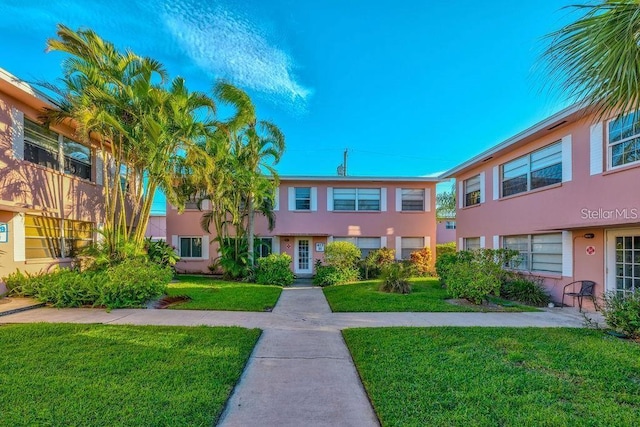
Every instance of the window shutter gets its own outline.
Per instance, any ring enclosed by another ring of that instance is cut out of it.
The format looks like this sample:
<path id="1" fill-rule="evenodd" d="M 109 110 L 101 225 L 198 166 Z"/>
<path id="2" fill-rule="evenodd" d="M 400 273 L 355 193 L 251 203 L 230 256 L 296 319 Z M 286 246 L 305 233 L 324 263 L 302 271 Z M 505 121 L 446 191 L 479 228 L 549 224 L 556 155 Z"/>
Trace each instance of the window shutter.
<path id="1" fill-rule="evenodd" d="M 395 208 L 396 212 L 401 212 L 402 210 L 402 189 L 400 188 L 396 188 L 395 197 L 396 195 L 395 202 Z"/>
<path id="2" fill-rule="evenodd" d="M 500 240 L 499 235 L 494 235 L 493 238 L 493 249 L 499 249 L 500 247 Z"/>
<path id="3" fill-rule="evenodd" d="M 485 236 L 480 236 L 480 248 L 485 248 L 486 246 L 486 240 Z"/>
<path id="4" fill-rule="evenodd" d="M 485 187 L 485 172 L 481 172 L 480 175 L 480 203 L 484 203 L 485 201 L 486 188 Z"/>
<path id="5" fill-rule="evenodd" d="M 295 188 L 293 187 L 289 187 L 288 190 L 288 210 L 290 211 L 294 211 L 295 209 Z"/>
<path id="6" fill-rule="evenodd" d="M 11 223 L 10 230 L 12 229 L 13 246 L 14 256 L 14 262 L 22 262 L 26 260 L 25 233 L 25 217 L 23 213 L 16 213 L 12 218 Z"/>
<path id="7" fill-rule="evenodd" d="M 24 160 L 24 116 L 23 112 L 13 108 L 11 110 L 11 134 L 13 157 L 17 160 Z"/>
<path id="8" fill-rule="evenodd" d="M 97 150 L 95 158 L 96 158 L 95 166 L 96 168 L 96 184 L 99 185 L 104 185 L 104 164 L 103 153 L 101 150 Z"/>
<path id="9" fill-rule="evenodd" d="M 562 182 L 570 182 L 572 179 L 572 135 L 568 135 L 562 138 Z"/>
<path id="10" fill-rule="evenodd" d="M 328 187 L 327 190 L 327 211 L 332 211 L 334 210 L 333 201 L 333 187 Z"/>
<path id="11" fill-rule="evenodd" d="M 280 252 L 280 239 L 278 236 L 274 236 L 273 238 L 272 245 L 272 252 L 275 254 L 279 254 Z"/>
<path id="12" fill-rule="evenodd" d="M 493 200 L 498 200 L 500 195 L 499 187 L 500 187 L 499 166 L 494 166 L 493 169 Z"/>
<path id="13" fill-rule="evenodd" d="M 205 200 L 203 200 L 201 204 L 202 211 L 207 211 L 211 210 L 211 201 L 207 199 Z"/>
<path id="14" fill-rule="evenodd" d="M 173 246 L 176 253 L 176 254 L 180 255 L 179 240 L 177 235 L 172 235 L 171 238 L 171 245 Z"/>
<path id="15" fill-rule="evenodd" d="M 424 247 L 430 249 L 431 247 L 431 241 L 430 236 L 424 236 Z M 434 255 L 436 254 L 431 254 Z"/>
<path id="16" fill-rule="evenodd" d="M 402 254 L 402 237 L 400 236 L 396 236 L 395 239 L 395 254 L 396 260 L 401 260 Z"/>
<path id="17" fill-rule="evenodd" d="M 590 126 L 590 175 L 602 174 L 603 170 L 604 147 L 603 132 L 603 123 L 601 122 Z"/>
<path id="18" fill-rule="evenodd" d="M 382 248 L 386 248 L 387 246 L 387 236 L 381 236 L 380 239 L 380 247 Z"/>
<path id="19" fill-rule="evenodd" d="M 209 258 L 209 252 L 210 246 L 209 235 L 203 235 L 202 238 L 202 258 L 206 260 L 210 259 Z"/>
<path id="20" fill-rule="evenodd" d="M 425 188 L 424 191 L 424 211 L 426 212 L 430 212 L 431 210 L 431 189 L 429 188 Z"/>
<path id="21" fill-rule="evenodd" d="M 328 236 L 327 239 L 327 244 L 332 243 L 334 241 L 334 237 L 332 236 Z"/>
<path id="22" fill-rule="evenodd" d="M 573 277 L 573 248 L 572 231 L 562 231 L 562 275 L 566 277 Z"/>
<path id="23" fill-rule="evenodd" d="M 463 238 L 460 237 L 458 240 L 458 248 L 457 248 L 460 252 L 460 250 L 464 250 L 464 242 Z"/>
<path id="24" fill-rule="evenodd" d="M 280 190 L 279 192 L 280 187 L 277 187 L 275 190 L 274 202 L 274 206 L 273 210 L 275 211 L 279 211 L 279 202 Z"/>
<path id="25" fill-rule="evenodd" d="M 464 189 L 464 185 L 463 181 L 459 181 L 461 182 L 458 182 L 458 207 L 459 209 L 463 208 L 464 196 L 465 198 L 464 192 L 463 194 Z"/>
<path id="26" fill-rule="evenodd" d="M 381 188 L 381 199 L 380 204 L 382 213 L 387 211 L 387 189 L 388 188 L 385 187 Z"/>
<path id="27" fill-rule="evenodd" d="M 311 187 L 310 194 L 311 199 L 310 202 L 310 207 L 311 211 L 317 211 L 317 187 Z"/>

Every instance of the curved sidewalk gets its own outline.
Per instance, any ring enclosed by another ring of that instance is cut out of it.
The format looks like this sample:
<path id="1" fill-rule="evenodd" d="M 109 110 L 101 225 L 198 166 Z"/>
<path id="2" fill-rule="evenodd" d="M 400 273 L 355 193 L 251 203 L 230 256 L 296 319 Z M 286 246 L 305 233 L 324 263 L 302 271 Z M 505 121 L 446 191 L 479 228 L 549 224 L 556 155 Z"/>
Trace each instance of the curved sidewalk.
<path id="1" fill-rule="evenodd" d="M 110 312 L 97 309 L 62 309 L 42 308 L 0 317 L 0 323 L 67 322 L 146 325 L 217 326 L 237 326 L 262 329 L 263 333 L 259 340 L 219 422 L 220 426 L 378 426 L 379 424 L 340 332 L 343 328 L 360 327 L 410 326 L 503 326 L 526 327 L 584 327 L 584 318 L 573 310 L 554 309 L 533 313 L 332 313 L 320 288 L 295 287 L 284 290 L 272 313 L 136 309 L 114 310 Z"/>

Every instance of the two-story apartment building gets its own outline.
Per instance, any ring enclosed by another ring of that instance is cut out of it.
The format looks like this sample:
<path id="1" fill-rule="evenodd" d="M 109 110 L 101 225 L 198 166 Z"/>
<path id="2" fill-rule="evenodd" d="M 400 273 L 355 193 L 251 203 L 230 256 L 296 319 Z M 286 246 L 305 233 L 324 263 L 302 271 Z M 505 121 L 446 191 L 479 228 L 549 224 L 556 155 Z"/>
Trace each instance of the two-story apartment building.
<path id="1" fill-rule="evenodd" d="M 262 240 L 263 255 L 270 253 L 288 253 L 293 259 L 293 272 L 299 276 L 312 275 L 315 260 L 322 260 L 326 243 L 342 240 L 353 242 L 361 249 L 364 257 L 371 250 L 386 247 L 395 249 L 397 259 L 407 259 L 414 250 L 427 247 L 435 254 L 436 219 L 435 214 L 435 186 L 438 180 L 433 178 L 386 178 L 333 176 L 329 177 L 281 177 L 275 203 L 276 225 L 270 232 L 266 219 L 260 216 L 256 216 L 256 236 Z M 181 214 L 169 205 L 167 209 L 167 233 L 173 246 L 177 248 L 182 258 L 176 267 L 180 271 L 205 273 L 218 255 L 214 237 L 200 228 L 201 212 L 196 209 L 187 209 Z M 205 202 L 203 209 L 208 209 Z"/>
<path id="2" fill-rule="evenodd" d="M 636 183 L 640 180 L 640 114 L 634 113 L 600 122 L 580 108 L 570 107 L 550 117 L 443 174 L 441 178 L 455 178 L 457 182 L 457 235 L 459 249 L 488 248 L 508 248 L 520 250 L 522 260 L 517 268 L 544 277 L 546 286 L 556 301 L 560 301 L 563 285 L 576 280 L 594 280 L 598 294 L 608 291 L 631 292 L 640 287 L 640 191 Z"/>
<path id="3" fill-rule="evenodd" d="M 24 272 L 34 272 L 48 269 L 58 264 L 68 264 L 76 250 L 94 240 L 94 230 L 101 220 L 103 208 L 102 183 L 102 168 L 95 148 L 80 143 L 74 139 L 73 128 L 63 125 L 53 126 L 49 129 L 42 126 L 40 118 L 45 108 L 53 108 L 54 104 L 45 96 L 29 85 L 0 69 L 0 278 L 19 269 Z M 0 294 L 6 290 L 0 282 Z"/>

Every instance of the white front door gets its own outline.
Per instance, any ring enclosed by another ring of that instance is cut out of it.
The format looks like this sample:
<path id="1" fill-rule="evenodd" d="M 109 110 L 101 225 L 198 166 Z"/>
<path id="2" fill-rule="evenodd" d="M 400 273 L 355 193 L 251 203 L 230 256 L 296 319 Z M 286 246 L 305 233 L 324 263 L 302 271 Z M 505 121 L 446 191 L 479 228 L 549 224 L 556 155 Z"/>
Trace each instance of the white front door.
<path id="1" fill-rule="evenodd" d="M 311 274 L 313 270 L 312 271 L 311 254 L 311 238 L 295 238 L 294 265 L 294 272 L 298 274 Z"/>
<path id="2" fill-rule="evenodd" d="M 615 291 L 623 295 L 629 294 L 640 288 L 640 229 L 607 230 L 607 258 L 606 291 L 611 292 Z"/>

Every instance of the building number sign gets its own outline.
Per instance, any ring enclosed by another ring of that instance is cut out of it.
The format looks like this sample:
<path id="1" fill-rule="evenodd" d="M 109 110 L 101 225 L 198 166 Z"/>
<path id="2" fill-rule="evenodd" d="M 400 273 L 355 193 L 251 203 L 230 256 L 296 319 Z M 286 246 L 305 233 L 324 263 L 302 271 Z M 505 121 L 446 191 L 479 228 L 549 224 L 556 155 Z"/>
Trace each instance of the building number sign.
<path id="1" fill-rule="evenodd" d="M 0 243 L 7 243 L 8 241 L 8 224 L 6 223 L 0 223 Z"/>

